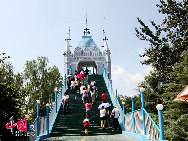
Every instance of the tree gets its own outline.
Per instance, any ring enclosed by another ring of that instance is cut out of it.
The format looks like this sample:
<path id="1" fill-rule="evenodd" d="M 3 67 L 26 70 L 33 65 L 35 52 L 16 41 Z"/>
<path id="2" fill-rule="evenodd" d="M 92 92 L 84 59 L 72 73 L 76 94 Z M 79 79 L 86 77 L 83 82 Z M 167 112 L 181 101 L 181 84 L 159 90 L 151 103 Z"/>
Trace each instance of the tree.
<path id="1" fill-rule="evenodd" d="M 60 82 L 61 76 L 57 67 L 55 66 L 52 67 L 52 68 L 48 66 L 48 59 L 49 58 L 41 56 L 43 57 L 38 57 L 37 60 L 35 60 L 27 61 L 25 65 L 24 76 L 25 80 L 24 80 L 26 84 L 26 88 L 28 92 L 29 101 L 28 102 L 28 111 L 32 112 L 31 116 L 32 114 L 33 120 L 36 116 L 36 100 L 39 100 L 40 98 L 41 103 L 40 107 L 41 107 L 40 113 L 42 114 L 40 115 L 46 115 L 46 104 L 50 102 L 54 101 L 54 88 L 56 87 L 60 87 L 59 80 Z"/>
<path id="2" fill-rule="evenodd" d="M 188 13 L 187 15 L 188 7 L 188 1 L 179 1 L 171 0 L 163 1 L 165 0 L 160 0 L 160 4 L 156 5 L 159 9 L 159 13 L 162 13 L 165 17 L 162 23 L 157 25 L 153 20 L 151 23 L 152 27 L 147 26 L 139 17 L 138 20 L 141 26 L 139 29 L 135 27 L 136 34 L 139 39 L 147 41 L 150 43 L 150 47 L 145 50 L 144 54 L 140 55 L 141 57 L 145 57 L 149 58 L 145 60 L 141 64 L 151 65 L 154 69 L 149 75 L 145 77 L 145 80 L 138 85 L 146 88 L 145 96 L 146 102 L 146 107 L 149 112 L 157 114 L 155 106 L 160 103 L 163 103 L 165 107 L 164 110 L 164 114 L 165 134 L 166 138 L 170 140 L 171 138 L 177 141 L 188 140 L 187 135 L 188 135 L 187 128 L 186 120 L 187 114 L 187 103 L 177 103 L 172 101 L 178 93 L 182 90 L 185 85 L 187 85 L 187 68 L 188 64 L 186 63 L 187 59 L 188 42 L 187 25 Z"/>
<path id="3" fill-rule="evenodd" d="M 15 133 L 13 134 L 9 131 L 11 130 L 6 129 L 6 123 L 10 122 L 9 121 L 9 118 L 13 116 L 14 120 L 17 121 L 24 117 L 21 110 L 22 105 L 23 107 L 22 100 L 25 94 L 25 91 L 22 90 L 22 86 L 17 85 L 20 84 L 21 84 L 19 79 L 17 78 L 21 75 L 19 74 L 15 74 L 12 65 L 8 63 L 2 63 L 0 67 L 0 104 L 1 102 L 0 111 L 0 122 L 0 140 L 15 140 L 19 138 L 15 137 Z"/>

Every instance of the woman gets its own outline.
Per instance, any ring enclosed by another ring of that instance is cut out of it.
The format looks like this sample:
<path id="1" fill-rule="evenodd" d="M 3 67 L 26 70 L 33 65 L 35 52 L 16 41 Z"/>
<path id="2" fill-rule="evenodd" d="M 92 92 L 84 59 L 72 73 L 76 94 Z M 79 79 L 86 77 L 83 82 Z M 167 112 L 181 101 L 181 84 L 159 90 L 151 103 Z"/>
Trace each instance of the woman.
<path id="1" fill-rule="evenodd" d="M 92 105 L 94 103 L 95 97 L 95 91 L 91 86 L 90 90 L 92 101 Z"/>
<path id="2" fill-rule="evenodd" d="M 103 105 L 101 110 L 100 111 L 101 126 L 101 130 L 104 130 L 106 122 L 106 108 L 105 110 Z"/>

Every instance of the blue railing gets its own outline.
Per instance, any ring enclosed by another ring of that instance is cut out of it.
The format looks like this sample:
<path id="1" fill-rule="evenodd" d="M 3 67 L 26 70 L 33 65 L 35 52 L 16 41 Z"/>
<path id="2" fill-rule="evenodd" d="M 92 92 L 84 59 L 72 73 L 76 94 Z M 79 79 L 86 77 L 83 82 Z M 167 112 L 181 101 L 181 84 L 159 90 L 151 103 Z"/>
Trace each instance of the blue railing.
<path id="1" fill-rule="evenodd" d="M 107 72 L 107 69 L 106 69 L 103 64 L 103 77 L 105 81 L 108 91 L 109 94 L 113 104 L 113 106 L 116 106 L 120 113 L 119 122 L 122 128 L 122 133 L 126 135 L 137 139 L 154 141 L 155 140 L 164 140 L 163 118 L 162 115 L 162 104 L 158 104 L 157 107 L 159 115 L 159 128 L 157 125 L 151 117 L 147 112 L 145 108 L 144 95 L 144 89 L 142 88 L 141 92 L 141 96 L 142 108 L 137 110 L 134 109 L 134 97 L 132 97 L 132 112 L 126 113 L 125 112 L 125 104 L 126 103 L 122 102 L 123 106 L 123 110 L 119 102 L 117 95 L 117 88 L 115 92 L 112 86 L 112 79 L 110 79 L 109 72 Z"/>
<path id="2" fill-rule="evenodd" d="M 40 101 L 37 101 L 37 117 L 34 121 L 32 125 L 35 125 L 35 129 L 36 133 L 35 136 L 31 136 L 30 135 L 29 140 L 34 141 L 39 141 L 39 140 L 47 138 L 51 136 L 51 133 L 56 119 L 61 106 L 61 104 L 63 100 L 63 96 L 67 89 L 66 82 L 66 74 L 65 77 L 64 81 L 65 82 L 61 81 L 61 87 L 59 92 L 57 96 L 57 88 L 55 91 L 55 102 L 51 105 L 51 109 L 49 113 L 49 104 L 45 105 L 47 106 L 47 116 L 39 116 L 39 111 Z"/>

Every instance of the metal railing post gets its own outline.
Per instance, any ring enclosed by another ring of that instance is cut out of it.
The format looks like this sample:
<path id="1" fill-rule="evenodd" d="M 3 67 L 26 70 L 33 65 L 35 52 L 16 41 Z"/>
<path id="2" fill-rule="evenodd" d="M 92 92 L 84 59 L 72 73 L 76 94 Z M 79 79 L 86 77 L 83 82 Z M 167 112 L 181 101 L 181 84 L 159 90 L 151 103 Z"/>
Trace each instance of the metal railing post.
<path id="1" fill-rule="evenodd" d="M 47 102 L 46 107 L 47 105 L 47 136 L 49 133 L 49 106 L 50 106 Z"/>
<path id="2" fill-rule="evenodd" d="M 136 133 L 135 126 L 135 119 L 134 114 L 135 110 L 134 103 L 134 95 L 131 96 L 132 104 L 132 108 L 133 120 L 133 132 Z"/>
<path id="3" fill-rule="evenodd" d="M 56 114 L 57 112 L 57 90 L 58 92 L 57 88 L 57 86 L 54 91 L 55 91 L 55 97 L 56 109 Z"/>
<path id="4" fill-rule="evenodd" d="M 39 128 L 40 130 L 39 123 L 40 122 L 39 119 L 40 114 L 39 116 L 40 106 L 40 100 L 37 100 L 37 136 L 39 136 Z"/>
<path id="5" fill-rule="evenodd" d="M 117 106 L 117 87 L 116 89 L 116 108 Z"/>
<path id="6" fill-rule="evenodd" d="M 141 95 L 142 109 L 143 121 L 143 125 L 144 135 L 146 135 L 146 131 L 145 120 L 145 113 L 143 109 L 145 109 L 145 104 L 144 97 L 144 93 L 145 89 L 144 88 L 140 88 Z"/>
<path id="7" fill-rule="evenodd" d="M 164 133 L 163 120 L 163 116 L 162 112 L 163 106 L 162 104 L 158 104 L 156 107 L 158 111 L 159 120 L 160 134 L 160 140 L 164 140 Z"/>
<path id="8" fill-rule="evenodd" d="M 123 126 L 125 131 L 125 102 L 122 102 L 123 106 L 123 121 L 124 125 Z"/>
<path id="9" fill-rule="evenodd" d="M 112 93 L 112 88 L 113 90 L 112 85 L 112 78 L 110 82 L 111 82 L 111 95 Z"/>

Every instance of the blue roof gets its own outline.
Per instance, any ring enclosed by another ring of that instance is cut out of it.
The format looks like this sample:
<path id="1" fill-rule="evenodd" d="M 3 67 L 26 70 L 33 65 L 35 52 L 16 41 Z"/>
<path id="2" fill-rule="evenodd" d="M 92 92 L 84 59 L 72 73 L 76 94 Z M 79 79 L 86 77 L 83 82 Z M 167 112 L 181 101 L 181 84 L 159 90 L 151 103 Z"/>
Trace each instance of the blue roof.
<path id="1" fill-rule="evenodd" d="M 82 39 L 78 45 L 78 47 L 82 48 L 82 49 L 86 47 L 86 46 L 90 48 L 90 50 L 96 46 L 97 46 L 94 41 L 93 42 L 92 36 L 82 36 Z"/>

